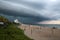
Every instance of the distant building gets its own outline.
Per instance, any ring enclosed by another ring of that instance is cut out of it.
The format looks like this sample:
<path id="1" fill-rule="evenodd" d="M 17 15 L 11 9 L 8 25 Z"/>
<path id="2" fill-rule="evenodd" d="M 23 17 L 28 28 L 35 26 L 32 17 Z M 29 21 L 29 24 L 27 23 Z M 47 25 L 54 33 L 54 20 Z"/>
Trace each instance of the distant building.
<path id="1" fill-rule="evenodd" d="M 8 24 L 4 22 L 0 21 L 0 27 L 3 27 L 4 28 L 8 26 Z"/>
<path id="2" fill-rule="evenodd" d="M 17 18 L 16 20 L 15 18 L 14 23 L 18 24 L 22 24 L 21 23 Z"/>
<path id="3" fill-rule="evenodd" d="M 19 23 L 18 19 L 15 19 L 14 21 L 15 23 Z"/>
<path id="4" fill-rule="evenodd" d="M 0 22 L 0 25 L 4 25 L 5 23 L 4 22 Z"/>

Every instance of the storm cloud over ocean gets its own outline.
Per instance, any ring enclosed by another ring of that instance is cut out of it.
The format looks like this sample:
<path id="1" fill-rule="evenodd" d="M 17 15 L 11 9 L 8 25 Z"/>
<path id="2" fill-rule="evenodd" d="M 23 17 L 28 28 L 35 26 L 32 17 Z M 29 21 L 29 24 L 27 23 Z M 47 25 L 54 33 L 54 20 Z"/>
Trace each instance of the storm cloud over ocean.
<path id="1" fill-rule="evenodd" d="M 2 15 L 6 17 L 11 20 L 15 19 L 15 17 L 19 19 L 21 22 L 33 24 L 39 22 L 47 20 L 60 20 L 60 0 L 0 0 L 0 15 Z"/>

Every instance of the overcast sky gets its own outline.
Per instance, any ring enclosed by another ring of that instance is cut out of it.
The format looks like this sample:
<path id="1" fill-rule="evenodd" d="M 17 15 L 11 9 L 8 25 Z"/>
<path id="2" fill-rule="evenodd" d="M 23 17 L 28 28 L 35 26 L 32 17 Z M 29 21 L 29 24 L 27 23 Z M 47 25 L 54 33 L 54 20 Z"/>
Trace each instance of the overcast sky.
<path id="1" fill-rule="evenodd" d="M 6 16 L 7 15 L 9 19 L 11 18 L 15 18 L 10 16 L 15 16 L 19 19 L 20 19 L 21 22 L 22 20 L 26 23 L 34 23 L 43 21 L 48 20 L 60 20 L 60 0 L 0 0 L 0 14 L 1 14 Z"/>

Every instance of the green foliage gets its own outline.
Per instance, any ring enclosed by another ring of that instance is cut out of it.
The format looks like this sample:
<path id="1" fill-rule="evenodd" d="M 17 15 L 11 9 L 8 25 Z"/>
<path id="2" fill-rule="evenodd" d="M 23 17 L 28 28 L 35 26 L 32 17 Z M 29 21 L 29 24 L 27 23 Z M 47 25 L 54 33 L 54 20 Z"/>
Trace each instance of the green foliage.
<path id="1" fill-rule="evenodd" d="M 9 22 L 8 19 L 2 16 L 0 16 L 0 21 L 5 22 Z"/>
<path id="2" fill-rule="evenodd" d="M 25 35 L 24 36 L 24 31 L 16 27 L 17 26 L 13 24 L 9 24 L 6 28 L 0 28 L 0 40 L 33 40 L 29 38 Z"/>
<path id="3" fill-rule="evenodd" d="M 9 24 L 5 27 L 4 27 L 0 25 L 0 40 L 33 40 L 29 38 L 25 35 L 24 36 L 24 31 L 16 27 L 17 25 L 12 22 L 11 22 L 6 18 L 2 16 L 0 16 L 0 22 L 4 22 L 6 24 L 4 25 Z"/>

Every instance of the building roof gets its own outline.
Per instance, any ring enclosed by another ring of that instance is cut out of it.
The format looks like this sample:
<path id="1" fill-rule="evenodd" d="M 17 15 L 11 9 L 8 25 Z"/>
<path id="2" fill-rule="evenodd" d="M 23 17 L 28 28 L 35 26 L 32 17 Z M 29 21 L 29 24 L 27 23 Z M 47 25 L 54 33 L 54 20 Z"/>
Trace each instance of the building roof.
<path id="1" fill-rule="evenodd" d="M 18 19 L 15 19 L 14 22 L 16 23 L 20 23 Z"/>

